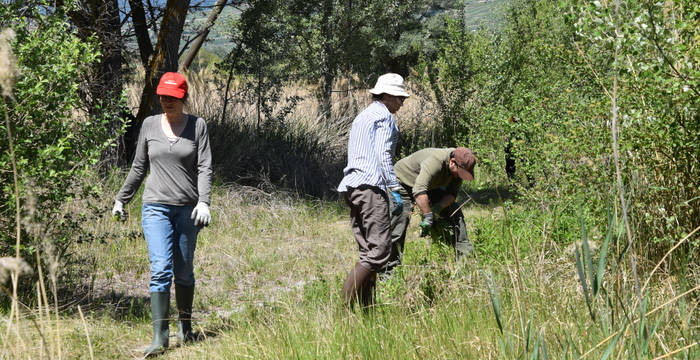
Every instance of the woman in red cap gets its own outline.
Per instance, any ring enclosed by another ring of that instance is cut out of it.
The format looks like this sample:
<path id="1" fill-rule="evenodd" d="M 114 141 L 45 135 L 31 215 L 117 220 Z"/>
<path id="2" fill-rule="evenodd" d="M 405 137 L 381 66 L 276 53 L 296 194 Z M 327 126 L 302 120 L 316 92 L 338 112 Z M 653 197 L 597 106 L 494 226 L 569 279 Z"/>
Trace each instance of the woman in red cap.
<path id="1" fill-rule="evenodd" d="M 178 310 L 178 340 L 183 343 L 193 339 L 191 316 L 195 282 L 193 270 L 193 259 L 198 233 L 202 226 L 207 226 L 211 218 L 209 210 L 212 174 L 210 149 L 207 128 L 204 119 L 184 113 L 183 109 L 187 96 L 187 82 L 183 75 L 168 71 L 161 78 L 156 91 L 164 113 L 146 118 L 143 123 L 139 135 L 136 153 L 128 176 L 116 198 L 112 214 L 125 218 L 124 205 L 132 199 L 145 178 L 146 182 L 142 198 L 142 227 L 148 246 L 151 269 L 150 287 L 153 328 L 154 334 L 152 344 L 143 352 L 147 356 L 160 354 L 168 348 L 169 326 L 169 306 L 171 282 L 174 276 L 176 301 Z"/>

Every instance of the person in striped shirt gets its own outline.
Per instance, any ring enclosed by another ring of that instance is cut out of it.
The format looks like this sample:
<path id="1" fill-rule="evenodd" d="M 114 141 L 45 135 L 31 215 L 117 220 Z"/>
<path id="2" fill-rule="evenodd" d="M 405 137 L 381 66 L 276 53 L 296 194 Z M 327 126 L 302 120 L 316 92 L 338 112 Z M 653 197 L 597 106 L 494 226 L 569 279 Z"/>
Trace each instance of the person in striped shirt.
<path id="1" fill-rule="evenodd" d="M 337 190 L 341 193 L 350 209 L 351 226 L 359 249 L 359 260 L 346 278 L 343 288 L 344 303 L 351 309 L 356 301 L 364 308 L 371 306 L 374 300 L 374 293 L 377 272 L 385 266 L 391 253 L 391 213 L 401 213 L 403 204 L 399 192 L 400 187 L 393 167 L 392 158 L 395 152 L 399 132 L 394 115 L 401 107 L 405 98 L 410 95 L 405 91 L 403 79 L 399 74 L 389 73 L 379 77 L 374 87 L 369 91 L 373 96 L 373 102 L 354 119 L 350 133 L 348 144 L 348 163 L 344 170 L 344 176 Z"/>

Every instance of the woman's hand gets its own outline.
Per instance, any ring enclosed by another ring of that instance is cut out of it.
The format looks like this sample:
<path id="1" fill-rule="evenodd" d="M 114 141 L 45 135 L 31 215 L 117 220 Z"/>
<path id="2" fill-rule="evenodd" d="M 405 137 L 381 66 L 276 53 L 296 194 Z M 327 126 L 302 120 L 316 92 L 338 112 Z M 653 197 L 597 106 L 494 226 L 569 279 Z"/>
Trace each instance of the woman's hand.
<path id="1" fill-rule="evenodd" d="M 211 216 L 210 212 L 209 207 L 206 203 L 200 202 L 195 206 L 192 212 L 191 219 L 193 219 L 195 226 L 208 226 L 211 220 Z"/>
<path id="2" fill-rule="evenodd" d="M 120 220 L 121 221 L 125 221 L 127 217 L 127 214 L 123 206 L 124 205 L 121 201 L 117 200 L 115 200 L 113 208 L 111 212 L 112 216 L 116 219 Z"/>

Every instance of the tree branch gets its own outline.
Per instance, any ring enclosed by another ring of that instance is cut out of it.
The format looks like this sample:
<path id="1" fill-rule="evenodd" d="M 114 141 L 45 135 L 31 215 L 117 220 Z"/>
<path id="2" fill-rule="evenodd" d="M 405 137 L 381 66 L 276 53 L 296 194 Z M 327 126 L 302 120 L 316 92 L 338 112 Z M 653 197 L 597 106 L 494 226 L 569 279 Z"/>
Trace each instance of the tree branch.
<path id="1" fill-rule="evenodd" d="M 185 56 L 178 69 L 178 71 L 183 71 L 189 68 L 195 57 L 216 21 L 219 15 L 222 11 L 226 3 L 226 0 L 218 0 L 212 11 L 206 21 L 200 33 L 196 36 L 192 45 L 188 52 Z"/>
<path id="2" fill-rule="evenodd" d="M 698 96 L 700 96 L 700 93 L 684 75 L 676 68 L 668 57 L 659 43 L 656 34 L 657 30 L 656 29 L 655 19 L 653 13 L 650 3 L 648 1 L 646 7 L 650 18 L 651 28 L 653 33 L 650 38 L 661 56 L 666 64 L 672 69 L 676 76 L 683 80 L 690 89 Z"/>

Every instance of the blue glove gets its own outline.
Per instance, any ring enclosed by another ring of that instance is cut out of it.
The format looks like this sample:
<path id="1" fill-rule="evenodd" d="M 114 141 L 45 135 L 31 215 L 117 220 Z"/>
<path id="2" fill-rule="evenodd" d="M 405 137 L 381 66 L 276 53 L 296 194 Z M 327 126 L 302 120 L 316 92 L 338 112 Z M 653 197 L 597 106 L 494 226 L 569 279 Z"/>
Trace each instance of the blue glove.
<path id="1" fill-rule="evenodd" d="M 391 200 L 392 209 L 391 214 L 392 212 L 392 216 L 397 216 L 401 214 L 403 210 L 403 202 L 400 194 L 396 191 L 392 191 L 391 194 L 392 202 Z"/>
<path id="2" fill-rule="evenodd" d="M 434 219 L 433 218 L 433 214 L 434 213 L 430 212 L 429 213 L 423 214 L 423 219 L 419 226 L 420 226 L 421 230 L 421 232 L 420 237 L 424 237 L 428 235 L 433 224 Z"/>

